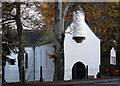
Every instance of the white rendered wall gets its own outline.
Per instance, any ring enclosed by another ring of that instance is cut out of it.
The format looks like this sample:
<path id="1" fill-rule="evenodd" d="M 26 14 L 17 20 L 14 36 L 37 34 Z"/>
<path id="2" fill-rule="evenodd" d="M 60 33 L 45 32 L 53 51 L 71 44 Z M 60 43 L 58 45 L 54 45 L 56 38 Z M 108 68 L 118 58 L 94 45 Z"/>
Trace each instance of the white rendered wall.
<path id="1" fill-rule="evenodd" d="M 34 52 L 33 47 L 25 47 L 25 51 L 27 52 L 28 56 L 28 69 L 25 68 L 25 77 L 27 81 L 34 81 Z"/>
<path id="2" fill-rule="evenodd" d="M 46 44 L 39 46 L 38 45 L 35 49 L 36 52 L 35 53 L 36 58 L 35 59 L 35 79 L 36 81 L 40 80 L 40 66 L 42 66 L 42 76 L 44 81 L 53 81 L 54 70 L 54 66 L 53 59 L 50 59 L 48 54 L 52 54 L 51 55 L 54 53 L 53 44 L 49 43 L 50 44 Z"/>
<path id="3" fill-rule="evenodd" d="M 65 47 L 64 46 L 65 52 L 65 75 L 64 79 L 67 80 L 73 79 L 72 78 L 72 68 L 75 63 L 79 61 L 83 63 L 85 66 L 88 65 L 88 75 L 97 76 L 95 75 L 99 72 L 100 58 L 100 39 L 98 39 L 88 26 L 83 20 L 83 24 L 82 22 L 85 38 L 85 40 L 81 43 L 76 43 L 72 38 L 73 36 L 69 34 L 66 34 L 65 37 L 64 45 Z M 66 32 L 69 32 L 70 28 L 69 26 Z"/>
<path id="4" fill-rule="evenodd" d="M 9 65 L 8 61 L 7 63 L 6 61 L 5 70 L 5 78 L 6 82 L 19 82 L 19 75 L 18 71 L 19 73 L 18 68 L 17 64 L 18 65 L 17 55 L 13 53 L 11 53 L 11 56 L 6 56 L 13 59 L 16 59 L 15 65 Z"/>
<path id="5" fill-rule="evenodd" d="M 14 59 L 16 59 L 15 65 L 11 65 L 7 63 L 9 62 L 6 62 L 5 71 L 5 80 L 8 82 L 19 82 L 19 75 L 18 62 L 17 58 L 18 54 L 11 53 L 11 55 L 7 57 Z M 33 81 L 33 68 L 34 70 L 33 59 L 34 59 L 33 56 L 33 48 L 31 47 L 26 47 L 25 50 L 28 54 L 28 69 L 25 69 L 25 77 L 27 81 Z"/>

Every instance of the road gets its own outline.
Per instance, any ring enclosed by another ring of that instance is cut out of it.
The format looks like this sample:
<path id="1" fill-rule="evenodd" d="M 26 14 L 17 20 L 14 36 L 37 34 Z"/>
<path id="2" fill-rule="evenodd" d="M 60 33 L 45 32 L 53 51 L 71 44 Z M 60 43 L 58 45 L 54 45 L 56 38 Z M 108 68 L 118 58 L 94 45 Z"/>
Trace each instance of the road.
<path id="1" fill-rule="evenodd" d="M 73 86 L 119 86 L 118 82 L 111 82 L 107 83 L 100 83 L 88 84 L 84 85 L 86 84 L 82 85 L 70 85 Z"/>
<path id="2" fill-rule="evenodd" d="M 79 83 L 73 84 L 68 84 L 70 83 L 64 84 L 41 84 L 37 85 L 39 84 L 35 85 L 27 85 L 29 86 L 120 86 L 120 85 L 118 85 L 118 82 L 111 82 L 109 83 L 93 83 L 89 84 L 91 83 L 87 84 L 89 83 L 83 84 L 77 84 Z"/>
<path id="3" fill-rule="evenodd" d="M 118 82 L 114 82 L 110 83 L 103 83 L 91 85 L 89 86 L 119 86 Z"/>
<path id="4" fill-rule="evenodd" d="M 20 86 L 120 86 L 120 79 L 103 79 L 101 80 L 90 80 L 78 81 L 80 80 L 76 81 L 72 81 L 64 82 L 60 82 L 46 83 L 42 82 L 44 83 L 38 83 L 40 82 L 36 83 L 38 82 L 34 82 L 30 84 L 30 83 L 16 84 L 12 83 L 14 84 L 8 84 L 10 85 L 7 84 L 2 86 L 17 86 L 15 85 Z"/>
<path id="5" fill-rule="evenodd" d="M 54 84 L 44 85 L 45 86 L 120 86 L 120 80 L 114 79 L 107 79 L 105 80 L 98 80 L 84 81 L 80 82 L 78 81 L 72 82 L 58 83 Z M 43 86 L 42 84 L 41 86 Z"/>

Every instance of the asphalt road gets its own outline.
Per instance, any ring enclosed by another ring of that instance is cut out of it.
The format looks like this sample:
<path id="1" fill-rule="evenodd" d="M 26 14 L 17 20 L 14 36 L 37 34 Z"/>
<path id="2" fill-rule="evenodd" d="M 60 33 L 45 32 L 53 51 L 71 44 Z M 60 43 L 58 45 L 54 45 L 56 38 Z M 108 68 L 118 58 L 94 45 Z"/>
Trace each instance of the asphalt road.
<path id="1" fill-rule="evenodd" d="M 84 85 L 86 84 L 82 85 L 70 85 L 73 86 L 119 86 L 118 82 L 111 82 L 107 83 L 100 83 L 88 84 Z"/>
<path id="2" fill-rule="evenodd" d="M 119 86 L 118 83 L 119 82 L 114 82 L 110 83 L 101 83 L 89 84 L 85 83 L 87 84 L 45 84 L 33 85 L 27 85 L 30 86 Z"/>
<path id="3" fill-rule="evenodd" d="M 6 85 L 8 84 L 2 86 L 120 86 L 120 79 L 103 79 L 101 80 L 92 80 L 78 81 L 74 81 L 66 82 L 62 82 L 48 83 L 35 83 L 29 84 L 31 83 L 27 84 L 29 83 L 24 83 L 20 85 L 21 84 L 12 84 Z"/>
<path id="4" fill-rule="evenodd" d="M 88 81 L 78 82 L 80 81 L 74 82 L 60 83 L 50 85 L 50 83 L 48 86 L 120 86 L 120 80 L 99 80 L 97 81 Z M 46 86 L 48 85 L 44 85 Z M 41 86 L 42 86 L 42 85 L 41 84 Z"/>
<path id="5" fill-rule="evenodd" d="M 82 84 L 84 85 L 80 84 L 63 84 L 59 85 L 61 84 L 57 85 L 59 84 L 55 85 L 56 84 L 50 85 L 51 84 L 47 85 L 39 85 L 42 86 L 119 86 L 117 82 L 113 83 L 101 83 L 89 84 Z"/>

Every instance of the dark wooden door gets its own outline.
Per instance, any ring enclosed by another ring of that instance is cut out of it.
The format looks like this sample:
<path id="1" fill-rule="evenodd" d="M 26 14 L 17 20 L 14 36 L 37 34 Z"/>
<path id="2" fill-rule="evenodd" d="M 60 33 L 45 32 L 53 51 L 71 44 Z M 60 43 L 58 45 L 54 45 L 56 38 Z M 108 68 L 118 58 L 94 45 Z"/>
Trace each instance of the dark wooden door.
<path id="1" fill-rule="evenodd" d="M 72 79 L 81 79 L 85 78 L 85 66 L 82 62 L 79 62 L 75 63 L 72 69 Z"/>

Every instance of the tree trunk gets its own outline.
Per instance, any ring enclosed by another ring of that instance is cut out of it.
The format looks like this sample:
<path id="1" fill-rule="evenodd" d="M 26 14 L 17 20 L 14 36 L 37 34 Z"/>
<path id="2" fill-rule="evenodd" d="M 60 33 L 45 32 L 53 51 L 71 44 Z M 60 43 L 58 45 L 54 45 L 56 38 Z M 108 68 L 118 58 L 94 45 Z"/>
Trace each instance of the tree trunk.
<path id="1" fill-rule="evenodd" d="M 55 67 L 54 77 L 54 81 L 59 80 L 63 80 L 64 78 L 64 33 L 63 28 L 64 30 L 63 26 L 64 28 L 64 23 L 62 19 L 65 19 L 63 18 L 62 17 L 62 2 L 55 2 L 55 19 L 54 28 L 55 42 L 54 41 L 55 45 L 55 52 L 56 58 L 54 59 Z"/>
<path id="2" fill-rule="evenodd" d="M 59 2 L 55 2 L 55 16 L 54 27 L 53 31 L 54 31 L 55 40 L 54 45 L 55 43 L 55 52 L 56 58 L 54 59 L 55 67 L 54 77 L 54 81 L 59 80 L 64 80 L 64 41 L 65 35 L 64 34 L 66 26 L 65 28 L 64 25 L 64 18 L 70 6 L 74 5 L 73 4 L 69 2 L 63 9 L 61 0 L 57 1 Z"/>
<path id="3" fill-rule="evenodd" d="M 24 47 L 23 34 L 23 29 L 20 17 L 20 2 L 16 2 L 16 8 L 17 10 L 15 20 L 17 25 L 18 39 L 19 42 L 18 47 L 19 51 L 18 56 L 18 62 L 19 72 L 19 76 L 20 82 L 24 82 L 25 81 L 24 68 Z"/>

